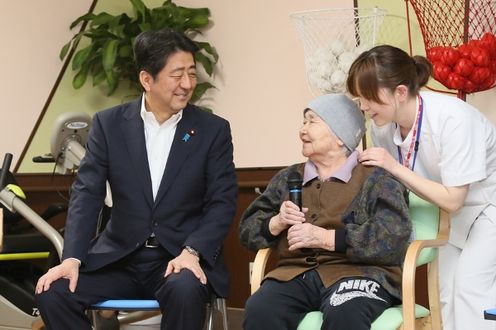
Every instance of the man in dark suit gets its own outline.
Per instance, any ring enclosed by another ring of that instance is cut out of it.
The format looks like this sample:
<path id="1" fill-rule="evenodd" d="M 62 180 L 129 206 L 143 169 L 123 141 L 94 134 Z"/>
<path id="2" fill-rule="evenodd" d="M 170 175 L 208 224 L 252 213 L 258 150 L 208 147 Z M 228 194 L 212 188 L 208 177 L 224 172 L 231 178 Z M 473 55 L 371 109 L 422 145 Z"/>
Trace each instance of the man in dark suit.
<path id="1" fill-rule="evenodd" d="M 140 83 L 145 91 L 141 99 L 97 113 L 94 117 L 85 156 L 81 163 L 72 191 L 66 226 L 63 261 L 40 278 L 36 288 L 38 305 L 43 319 L 49 329 L 92 329 L 84 311 L 91 304 L 107 299 L 158 299 L 163 313 L 162 329 L 202 329 L 205 317 L 205 306 L 213 292 L 220 296 L 227 296 L 228 276 L 223 259 L 222 244 L 234 216 L 237 190 L 233 159 L 233 149 L 229 122 L 188 103 L 196 85 L 196 69 L 194 54 L 198 49 L 195 43 L 181 34 L 168 30 L 141 33 L 136 39 L 134 48 Z M 111 185 L 113 204 L 110 220 L 101 234 L 94 238 L 98 220 L 106 192 L 106 180 Z"/>

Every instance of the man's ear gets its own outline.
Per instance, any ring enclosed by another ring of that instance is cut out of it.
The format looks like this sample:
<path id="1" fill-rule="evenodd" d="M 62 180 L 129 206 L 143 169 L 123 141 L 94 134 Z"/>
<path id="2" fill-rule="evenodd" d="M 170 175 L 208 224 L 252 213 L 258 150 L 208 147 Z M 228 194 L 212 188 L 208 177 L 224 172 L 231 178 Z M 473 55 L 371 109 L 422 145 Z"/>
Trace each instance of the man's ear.
<path id="1" fill-rule="evenodd" d="M 139 72 L 139 80 L 145 92 L 149 92 L 151 88 L 151 84 L 152 84 L 154 79 L 153 78 L 150 73 L 147 72 L 143 70 Z"/>

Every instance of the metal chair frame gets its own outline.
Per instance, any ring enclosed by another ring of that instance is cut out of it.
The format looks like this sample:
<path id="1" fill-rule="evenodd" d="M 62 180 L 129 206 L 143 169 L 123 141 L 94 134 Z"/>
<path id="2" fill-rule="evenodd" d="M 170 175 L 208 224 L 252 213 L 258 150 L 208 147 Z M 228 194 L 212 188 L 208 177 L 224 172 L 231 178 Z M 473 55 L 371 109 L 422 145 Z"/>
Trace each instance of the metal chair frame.
<path id="1" fill-rule="evenodd" d="M 92 319 L 96 330 L 98 330 L 98 322 L 97 313 L 99 312 L 104 317 L 112 316 L 104 312 L 109 310 L 113 314 L 114 311 L 131 311 L 133 312 L 123 315 L 118 315 L 119 324 L 127 324 L 140 321 L 160 314 L 160 308 L 157 300 L 106 300 L 92 306 Z M 210 302 L 207 306 L 207 330 L 213 330 L 213 317 L 215 308 L 222 314 L 222 320 L 223 330 L 228 330 L 227 309 L 225 299 L 217 296 L 213 295 Z"/>

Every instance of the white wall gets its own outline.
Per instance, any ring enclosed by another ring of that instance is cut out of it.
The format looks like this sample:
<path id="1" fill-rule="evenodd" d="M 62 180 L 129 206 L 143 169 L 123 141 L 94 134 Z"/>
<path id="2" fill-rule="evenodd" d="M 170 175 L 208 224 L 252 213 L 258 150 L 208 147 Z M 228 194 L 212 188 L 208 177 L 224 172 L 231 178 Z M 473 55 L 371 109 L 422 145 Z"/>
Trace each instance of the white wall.
<path id="1" fill-rule="evenodd" d="M 235 161 L 237 167 L 283 166 L 301 160 L 300 145 L 297 132 L 302 120 L 302 109 L 312 97 L 306 82 L 302 45 L 288 16 L 291 12 L 312 9 L 352 7 L 353 0 L 252 0 L 248 1 L 218 0 L 175 0 L 177 4 L 194 7 L 207 7 L 211 9 L 213 25 L 203 36 L 216 47 L 220 55 L 217 74 L 213 83 L 219 88 L 211 93 L 207 103 L 218 114 L 226 118 L 231 122 L 235 147 Z M 62 0 L 18 0 L 5 2 L 0 18 L 0 26 L 5 33 L 0 68 L 2 73 L 1 86 L 5 101 L 0 120 L 0 153 L 11 152 L 17 158 L 21 153 L 62 65 L 58 58 L 59 49 L 73 34 L 67 29 L 71 21 L 88 10 L 91 0 L 66 1 Z M 53 122 L 58 114 L 67 111 L 84 111 L 92 114 L 114 104 L 120 103 L 125 95 L 123 91 L 110 98 L 88 85 L 77 91 L 71 88 L 72 71 L 68 70 L 48 109 L 20 167 L 18 172 L 50 172 L 54 166 L 31 163 L 32 157 L 49 151 L 49 140 Z M 468 101 L 479 107 L 485 114 L 496 122 L 496 113 L 493 105 L 496 100 L 496 89 L 468 97 Z M 368 0 L 358 0 L 361 7 L 379 6 L 387 9 L 392 14 L 405 17 L 404 1 Z M 95 12 L 107 11 L 115 13 L 130 10 L 130 4 L 123 0 L 99 0 Z M 404 27 L 391 30 L 391 37 L 395 44 L 405 47 L 407 36 L 403 17 L 391 21 Z M 419 34 L 414 36 L 414 52 L 419 53 L 423 51 Z M 164 0 L 144 0 L 151 7 L 160 5 Z M 418 33 L 415 20 L 413 16 L 414 33 Z"/>
<path id="2" fill-rule="evenodd" d="M 69 30 L 69 26 L 73 19 L 83 12 L 88 10 L 92 1 L 88 0 L 69 1 L 63 0 L 18 0 L 14 1 L 2 1 L 2 7 L 0 13 L 0 31 L 2 31 L 2 49 L 0 53 L 0 89 L 3 101 L 3 105 L 0 111 L 0 159 L 3 159 L 4 153 L 9 152 L 14 155 L 14 164 L 18 159 L 41 111 L 63 63 L 58 58 L 59 50 L 70 38 L 72 34 Z"/>
<path id="3" fill-rule="evenodd" d="M 302 109 L 312 97 L 307 87 L 304 67 L 303 50 L 289 16 L 290 12 L 311 9 L 352 6 L 352 0 L 329 1 L 325 0 L 262 0 L 240 1 L 216 0 L 176 0 L 177 4 L 194 7 L 207 7 L 211 10 L 213 25 L 203 36 L 217 48 L 220 58 L 217 75 L 214 82 L 218 89 L 212 92 L 209 104 L 217 114 L 231 121 L 235 150 L 235 162 L 237 167 L 282 166 L 301 160 L 300 145 L 297 132 L 302 120 Z M 109 98 L 89 85 L 75 92 L 71 86 L 72 72 L 68 72 L 64 77 L 19 169 L 19 172 L 48 172 L 52 170 L 53 165 L 35 164 L 31 162 L 32 157 L 48 151 L 48 143 L 52 124 L 59 113 L 72 110 L 83 111 L 92 114 L 107 107 L 121 102 L 125 91 Z M 94 13 L 103 11 L 118 12 L 132 8 L 127 2 L 120 0 L 99 0 Z M 160 5 L 163 1 L 145 1 L 149 7 Z"/>

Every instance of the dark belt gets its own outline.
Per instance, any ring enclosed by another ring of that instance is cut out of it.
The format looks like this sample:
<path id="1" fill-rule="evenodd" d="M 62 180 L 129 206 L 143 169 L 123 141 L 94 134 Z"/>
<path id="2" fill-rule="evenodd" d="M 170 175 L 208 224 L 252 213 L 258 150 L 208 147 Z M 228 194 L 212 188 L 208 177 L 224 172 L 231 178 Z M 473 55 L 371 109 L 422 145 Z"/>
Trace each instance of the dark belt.
<path id="1" fill-rule="evenodd" d="M 144 246 L 148 248 L 157 248 L 161 245 L 160 244 L 156 236 L 151 236 L 145 241 L 145 245 Z"/>

